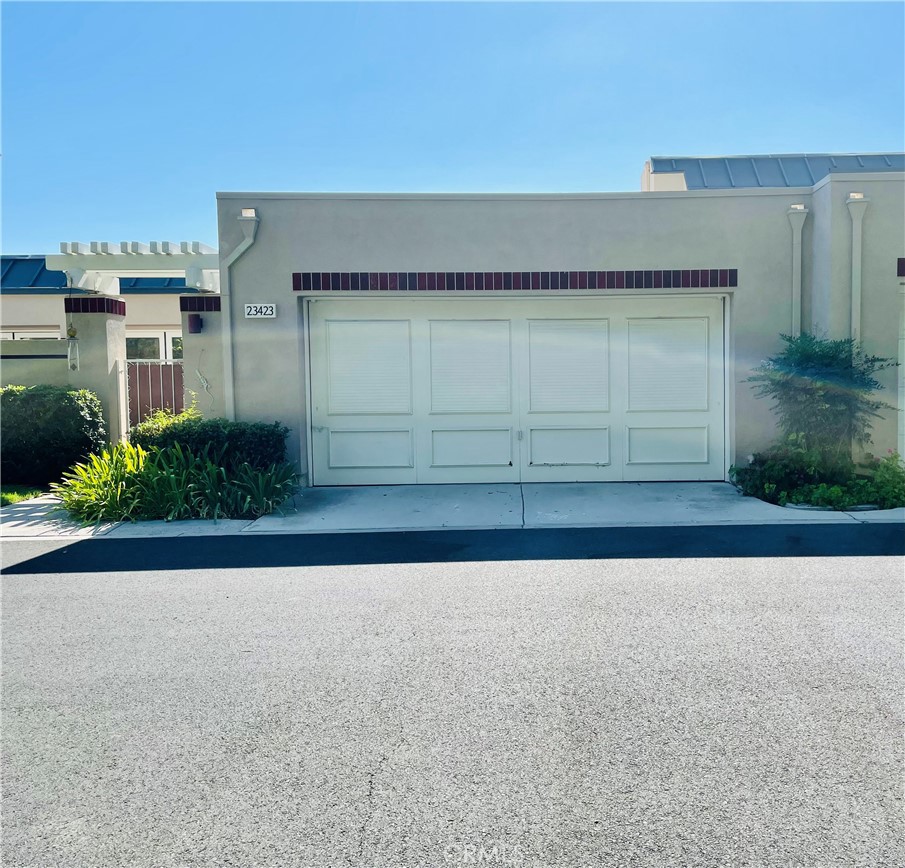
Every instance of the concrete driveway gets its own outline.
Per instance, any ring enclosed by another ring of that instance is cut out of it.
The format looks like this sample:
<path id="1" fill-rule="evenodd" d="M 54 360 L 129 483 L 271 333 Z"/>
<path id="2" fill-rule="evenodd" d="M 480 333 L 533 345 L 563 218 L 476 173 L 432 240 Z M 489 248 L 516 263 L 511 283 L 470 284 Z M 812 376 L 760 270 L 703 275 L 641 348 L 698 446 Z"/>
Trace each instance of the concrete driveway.
<path id="1" fill-rule="evenodd" d="M 498 561 L 151 571 L 130 571 L 3 576 L 4 761 L 3 864 L 10 866 L 372 866 L 534 865 L 538 866 L 900 866 L 902 851 L 902 560 L 841 558 Z M 247 545 L 270 545 L 265 537 L 247 539 Z"/>

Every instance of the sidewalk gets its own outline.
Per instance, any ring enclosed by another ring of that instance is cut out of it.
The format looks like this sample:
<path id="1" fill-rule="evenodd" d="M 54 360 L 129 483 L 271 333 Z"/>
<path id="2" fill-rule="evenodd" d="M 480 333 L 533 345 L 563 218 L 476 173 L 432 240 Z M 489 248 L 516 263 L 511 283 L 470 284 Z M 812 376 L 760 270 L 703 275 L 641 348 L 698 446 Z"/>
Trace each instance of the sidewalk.
<path id="1" fill-rule="evenodd" d="M 740 495 L 731 484 L 715 483 L 556 483 L 541 484 L 388 486 L 304 489 L 287 512 L 254 520 L 196 520 L 169 522 L 112 523 L 83 527 L 57 508 L 57 500 L 48 495 L 0 508 L 0 535 L 5 540 L 37 538 L 100 538 L 109 539 L 250 534 L 309 534 L 347 532 L 464 529 L 742 525 L 893 522 L 905 524 L 905 509 L 841 512 L 783 508 Z"/>

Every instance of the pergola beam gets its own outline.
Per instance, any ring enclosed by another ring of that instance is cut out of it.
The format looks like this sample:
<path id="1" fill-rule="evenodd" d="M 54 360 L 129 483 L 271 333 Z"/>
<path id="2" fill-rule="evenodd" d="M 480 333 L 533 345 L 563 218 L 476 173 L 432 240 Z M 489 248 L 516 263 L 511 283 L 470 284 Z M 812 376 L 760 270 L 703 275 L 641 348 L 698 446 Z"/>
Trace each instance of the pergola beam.
<path id="1" fill-rule="evenodd" d="M 185 277 L 187 287 L 209 292 L 219 292 L 219 255 L 215 249 L 196 241 L 171 242 L 167 241 L 152 241 L 148 244 L 135 241 L 111 242 L 93 241 L 86 244 L 79 242 L 61 242 L 59 254 L 46 256 L 46 268 L 68 273 L 73 285 L 90 291 L 112 294 L 119 293 L 117 277 Z"/>

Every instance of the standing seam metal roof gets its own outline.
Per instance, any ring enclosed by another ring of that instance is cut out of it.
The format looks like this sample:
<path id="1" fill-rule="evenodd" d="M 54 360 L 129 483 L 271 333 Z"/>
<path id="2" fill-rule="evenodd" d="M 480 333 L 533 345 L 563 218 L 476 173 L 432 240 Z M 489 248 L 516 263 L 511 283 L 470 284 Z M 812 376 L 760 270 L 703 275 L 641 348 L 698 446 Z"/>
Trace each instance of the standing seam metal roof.
<path id="1" fill-rule="evenodd" d="M 47 270 L 45 257 L 37 255 L 0 256 L 0 287 L 4 293 L 65 294 L 69 292 L 66 285 L 66 276 L 64 272 Z M 120 277 L 120 292 L 124 294 L 135 293 L 176 292 L 189 293 L 198 291 L 193 287 L 187 289 L 184 277 Z"/>
<path id="2" fill-rule="evenodd" d="M 651 157 L 651 173 L 684 172 L 687 190 L 765 187 L 789 187 L 812 186 L 831 173 L 844 173 L 905 171 L 905 153 L 887 153 L 883 154 L 796 154 L 711 157 Z"/>

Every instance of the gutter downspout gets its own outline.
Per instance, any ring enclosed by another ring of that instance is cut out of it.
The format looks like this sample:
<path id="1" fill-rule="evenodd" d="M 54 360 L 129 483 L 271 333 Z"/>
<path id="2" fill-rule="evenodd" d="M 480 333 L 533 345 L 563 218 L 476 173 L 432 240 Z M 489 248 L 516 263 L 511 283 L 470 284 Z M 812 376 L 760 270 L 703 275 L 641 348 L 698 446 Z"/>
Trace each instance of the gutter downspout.
<path id="1" fill-rule="evenodd" d="M 259 221 L 255 209 L 242 209 L 242 213 L 237 219 L 243 231 L 243 239 L 221 263 L 220 269 L 221 283 L 222 313 L 224 385 L 224 408 L 227 419 L 235 420 L 234 362 L 233 355 L 233 337 L 231 321 L 231 301 L 230 268 L 254 243 Z"/>
<path id="2" fill-rule="evenodd" d="M 861 342 L 862 283 L 862 221 L 870 200 L 865 198 L 862 193 L 850 193 L 846 201 L 852 221 L 851 297 L 850 337 L 857 342 Z"/>
<path id="3" fill-rule="evenodd" d="M 790 333 L 793 337 L 801 334 L 802 306 L 801 300 L 802 282 L 802 230 L 808 214 L 808 209 L 803 205 L 792 205 L 787 212 L 792 231 L 792 276 L 791 299 L 791 329 Z"/>
<path id="4" fill-rule="evenodd" d="M 899 365 L 898 372 L 898 425 L 897 450 L 900 456 L 905 456 L 905 280 L 900 280 L 899 297 L 900 304 L 899 317 L 898 356 Z"/>

